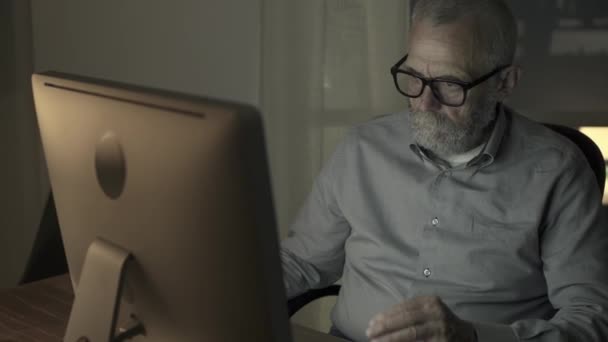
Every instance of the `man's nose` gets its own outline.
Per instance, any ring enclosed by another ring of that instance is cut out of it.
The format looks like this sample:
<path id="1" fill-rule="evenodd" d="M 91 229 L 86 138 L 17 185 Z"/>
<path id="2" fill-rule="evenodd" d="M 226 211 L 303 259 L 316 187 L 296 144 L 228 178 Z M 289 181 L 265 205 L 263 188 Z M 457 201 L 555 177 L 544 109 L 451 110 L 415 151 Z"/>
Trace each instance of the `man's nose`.
<path id="1" fill-rule="evenodd" d="M 413 109 L 417 111 L 435 111 L 441 108 L 441 103 L 437 99 L 431 90 L 430 86 L 426 85 L 423 89 L 422 94 L 418 98 L 412 99 Z"/>

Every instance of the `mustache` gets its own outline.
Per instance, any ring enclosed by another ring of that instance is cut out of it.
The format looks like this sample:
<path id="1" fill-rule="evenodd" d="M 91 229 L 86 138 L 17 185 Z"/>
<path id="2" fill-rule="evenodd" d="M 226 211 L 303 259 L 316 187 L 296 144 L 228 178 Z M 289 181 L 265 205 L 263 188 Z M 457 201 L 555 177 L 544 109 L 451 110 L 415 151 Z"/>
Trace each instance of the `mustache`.
<path id="1" fill-rule="evenodd" d="M 471 125 L 471 120 L 463 120 L 463 122 L 457 122 L 452 119 L 447 115 L 442 113 L 431 111 L 414 111 L 410 112 L 411 118 L 415 121 L 423 122 L 426 124 L 430 124 L 435 126 L 444 127 L 450 127 L 454 129 L 465 129 Z"/>

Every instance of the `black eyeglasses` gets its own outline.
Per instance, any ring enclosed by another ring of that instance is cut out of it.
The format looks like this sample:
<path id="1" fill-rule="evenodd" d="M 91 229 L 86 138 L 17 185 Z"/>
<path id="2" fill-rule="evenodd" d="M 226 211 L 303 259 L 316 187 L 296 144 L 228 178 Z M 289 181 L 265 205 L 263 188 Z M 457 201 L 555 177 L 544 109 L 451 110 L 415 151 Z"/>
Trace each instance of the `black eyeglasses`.
<path id="1" fill-rule="evenodd" d="M 408 54 L 407 54 L 394 65 L 390 69 L 396 87 L 399 92 L 405 96 L 412 98 L 417 98 L 423 93 L 425 86 L 429 86 L 436 99 L 441 103 L 447 106 L 456 107 L 462 106 L 466 100 L 468 90 L 480 84 L 511 65 L 506 65 L 498 67 L 490 72 L 471 82 L 466 82 L 455 80 L 449 80 L 438 78 L 425 78 L 407 71 L 400 69 L 401 65 L 406 61 Z"/>

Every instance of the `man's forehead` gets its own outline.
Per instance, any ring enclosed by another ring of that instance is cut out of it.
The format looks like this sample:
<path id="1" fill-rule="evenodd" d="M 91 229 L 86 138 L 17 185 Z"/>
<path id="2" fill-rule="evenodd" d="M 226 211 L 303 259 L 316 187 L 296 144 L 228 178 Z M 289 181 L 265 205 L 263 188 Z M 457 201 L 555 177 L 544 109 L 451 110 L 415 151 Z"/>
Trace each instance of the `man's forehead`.
<path id="1" fill-rule="evenodd" d="M 426 77 L 431 77 L 452 76 L 464 81 L 470 81 L 472 77 L 466 65 L 444 59 L 445 58 L 435 58 L 426 54 L 410 53 L 405 64 L 405 68 L 412 70 Z"/>
<path id="2" fill-rule="evenodd" d="M 443 75 L 449 75 L 466 79 L 470 79 L 473 54 L 472 41 L 473 41 L 471 31 L 466 26 L 460 25 L 444 25 L 436 26 L 429 24 L 419 24 L 413 26 L 410 36 L 409 49 L 408 51 L 409 55 L 405 65 L 429 77 L 435 77 Z"/>

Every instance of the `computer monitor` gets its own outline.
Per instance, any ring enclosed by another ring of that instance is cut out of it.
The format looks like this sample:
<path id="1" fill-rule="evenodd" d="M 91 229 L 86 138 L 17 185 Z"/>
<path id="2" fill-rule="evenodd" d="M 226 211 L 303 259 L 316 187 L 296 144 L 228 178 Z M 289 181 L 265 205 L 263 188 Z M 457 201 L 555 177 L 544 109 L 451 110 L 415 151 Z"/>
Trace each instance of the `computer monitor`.
<path id="1" fill-rule="evenodd" d="M 32 81 L 38 122 L 71 278 L 75 291 L 75 301 L 64 341 L 114 341 L 137 335 L 132 341 L 224 341 L 291 341 L 279 259 L 276 227 L 261 120 L 257 111 L 250 106 L 57 73 L 33 74 Z M 118 332 L 123 320 L 128 325 Z"/>

